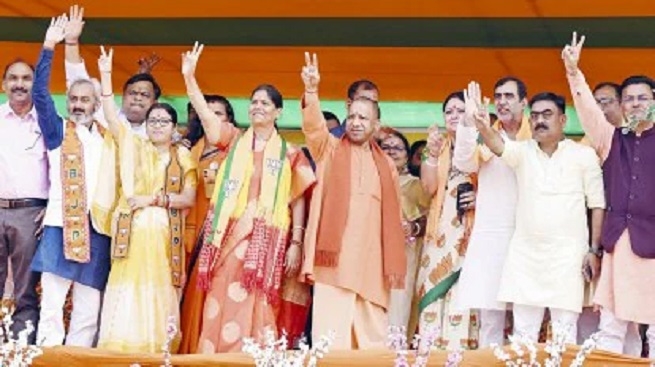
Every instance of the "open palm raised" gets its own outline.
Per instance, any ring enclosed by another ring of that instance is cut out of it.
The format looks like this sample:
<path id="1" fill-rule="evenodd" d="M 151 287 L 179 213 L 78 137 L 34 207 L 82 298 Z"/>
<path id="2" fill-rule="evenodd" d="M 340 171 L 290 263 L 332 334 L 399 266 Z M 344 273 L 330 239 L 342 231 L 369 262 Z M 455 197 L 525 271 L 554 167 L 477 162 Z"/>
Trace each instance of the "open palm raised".
<path id="1" fill-rule="evenodd" d="M 46 32 L 44 43 L 51 47 L 59 43 L 64 40 L 66 33 L 66 26 L 68 22 L 67 14 L 63 14 L 58 17 L 50 19 L 52 20 Z"/>

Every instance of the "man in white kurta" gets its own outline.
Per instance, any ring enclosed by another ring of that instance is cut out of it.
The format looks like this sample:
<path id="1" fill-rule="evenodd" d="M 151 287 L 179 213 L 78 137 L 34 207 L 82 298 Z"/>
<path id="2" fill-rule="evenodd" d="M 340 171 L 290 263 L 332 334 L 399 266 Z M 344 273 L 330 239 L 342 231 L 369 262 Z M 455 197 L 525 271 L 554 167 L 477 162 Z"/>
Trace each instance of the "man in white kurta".
<path id="1" fill-rule="evenodd" d="M 480 309 L 480 323 L 479 346 L 484 348 L 494 344 L 503 345 L 506 320 L 506 303 L 497 301 L 497 296 L 503 267 L 509 243 L 514 232 L 517 195 L 515 172 L 501 158 L 496 156 L 486 146 L 478 144 L 478 134 L 472 115 L 473 111 L 467 111 L 465 121 L 458 125 L 453 158 L 453 165 L 463 172 L 478 173 L 475 220 L 461 274 L 456 302 L 457 309 Z M 529 123 L 524 117 L 524 110 L 527 104 L 525 84 L 517 78 L 507 77 L 497 81 L 494 88 L 494 102 L 500 119 L 494 126 L 505 139 L 521 141 L 531 138 Z M 469 86 L 469 94 L 479 93 L 479 85 L 472 82 Z"/>
<path id="2" fill-rule="evenodd" d="M 530 119 L 534 140 L 519 142 L 504 139 L 490 127 L 477 123 L 486 145 L 516 171 L 518 195 L 515 231 L 510 244 L 501 279 L 498 301 L 513 303 L 514 333 L 537 341 L 545 309 L 550 309 L 552 323 L 566 331 L 566 343 L 576 344 L 577 318 L 582 309 L 584 290 L 584 278 L 583 271 L 587 266 L 594 269 L 591 276 L 597 276 L 597 260 L 589 252 L 589 234 L 587 224 L 587 206 L 597 213 L 591 215 L 601 222 L 594 222 L 592 226 L 592 242 L 598 241 L 605 203 L 601 168 L 594 150 L 564 138 L 563 129 L 566 122 L 564 98 L 550 93 L 535 95 L 530 102 L 531 113 Z"/>

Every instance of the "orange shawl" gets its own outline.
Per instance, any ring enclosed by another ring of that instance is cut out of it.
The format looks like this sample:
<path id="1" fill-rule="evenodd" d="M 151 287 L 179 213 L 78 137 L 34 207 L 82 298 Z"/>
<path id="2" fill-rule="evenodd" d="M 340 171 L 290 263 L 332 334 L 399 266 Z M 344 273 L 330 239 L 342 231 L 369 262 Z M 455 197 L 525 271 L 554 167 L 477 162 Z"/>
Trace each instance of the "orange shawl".
<path id="1" fill-rule="evenodd" d="M 326 180 L 324 194 L 322 198 L 322 207 L 317 238 L 317 248 L 315 264 L 319 266 L 336 267 L 342 246 L 342 238 L 346 225 L 349 210 L 351 182 L 351 142 L 346 138 L 342 138 L 340 145 L 336 148 Z M 404 288 L 406 268 L 406 259 L 404 255 L 405 239 L 403 228 L 398 216 L 401 210 L 398 196 L 394 188 L 393 176 L 385 154 L 376 143 L 371 143 L 371 150 L 380 178 L 382 198 L 381 206 L 382 212 L 382 246 L 384 275 L 392 288 Z"/>

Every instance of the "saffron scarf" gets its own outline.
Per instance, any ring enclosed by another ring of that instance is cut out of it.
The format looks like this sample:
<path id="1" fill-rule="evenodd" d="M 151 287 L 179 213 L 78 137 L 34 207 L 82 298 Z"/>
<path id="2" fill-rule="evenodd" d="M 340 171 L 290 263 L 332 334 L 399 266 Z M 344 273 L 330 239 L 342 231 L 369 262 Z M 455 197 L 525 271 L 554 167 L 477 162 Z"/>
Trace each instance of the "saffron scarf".
<path id="1" fill-rule="evenodd" d="M 62 199 L 64 254 L 66 260 L 87 264 L 90 260 L 90 244 L 89 221 L 87 201 L 85 162 L 83 145 L 78 136 L 76 130 L 77 125 L 68 119 L 61 147 L 60 167 L 62 186 Z M 99 134 L 104 135 L 104 128 L 94 121 L 90 127 L 97 126 Z"/>
<path id="2" fill-rule="evenodd" d="M 325 182 L 322 200 L 321 213 L 318 227 L 315 264 L 319 266 L 330 267 L 337 267 L 349 210 L 351 182 L 351 162 L 352 146 L 350 141 L 346 138 L 342 138 L 333 155 Z M 384 152 L 375 143 L 371 143 L 371 152 L 380 177 L 382 199 L 381 206 L 383 270 L 385 278 L 391 288 L 403 289 L 406 271 L 405 238 L 400 215 L 399 193 L 395 189 L 395 184 L 390 165 Z"/>
<path id="3" fill-rule="evenodd" d="M 259 194 L 251 239 L 245 254 L 243 273 L 241 283 L 247 291 L 258 290 L 264 292 L 269 302 L 276 304 L 279 300 L 279 294 L 283 278 L 284 264 L 290 219 L 289 205 L 292 177 L 291 163 L 287 158 L 287 143 L 275 130 L 265 146 Z M 205 237 L 200 256 L 198 284 L 202 290 L 209 290 L 214 267 L 220 258 L 222 248 L 231 234 L 231 229 L 245 211 L 248 204 L 249 189 L 254 169 L 253 153 L 254 133 L 251 127 L 232 147 L 225 161 L 221 166 L 217 175 L 215 188 L 210 203 L 210 211 L 205 222 Z"/>

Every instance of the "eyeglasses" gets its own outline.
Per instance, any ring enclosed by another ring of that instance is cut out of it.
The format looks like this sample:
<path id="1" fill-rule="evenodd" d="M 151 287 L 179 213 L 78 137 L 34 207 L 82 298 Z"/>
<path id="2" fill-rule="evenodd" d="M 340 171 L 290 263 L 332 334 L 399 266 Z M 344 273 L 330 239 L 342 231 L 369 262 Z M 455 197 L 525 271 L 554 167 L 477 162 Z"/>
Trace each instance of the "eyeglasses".
<path id="1" fill-rule="evenodd" d="M 405 148 L 401 146 L 394 146 L 386 145 L 382 145 L 379 147 L 383 150 L 388 151 L 392 151 L 401 152 L 405 150 Z"/>
<path id="2" fill-rule="evenodd" d="M 615 98 L 600 98 L 596 100 L 596 101 L 599 106 L 605 107 L 612 104 L 618 100 Z"/>
<path id="3" fill-rule="evenodd" d="M 153 126 L 153 127 L 158 125 L 163 127 L 168 125 L 172 123 L 172 120 L 170 119 L 149 119 L 146 121 L 148 125 Z"/>
<path id="4" fill-rule="evenodd" d="M 535 121 L 539 119 L 540 115 L 541 116 L 546 120 L 548 120 L 554 116 L 555 112 L 551 110 L 546 110 L 541 112 L 537 111 L 532 111 L 530 114 L 530 119 Z"/>

